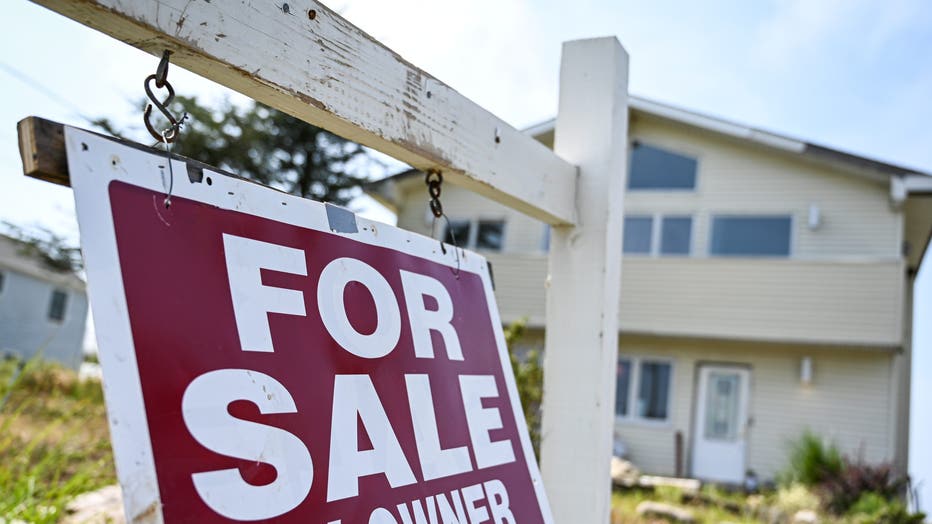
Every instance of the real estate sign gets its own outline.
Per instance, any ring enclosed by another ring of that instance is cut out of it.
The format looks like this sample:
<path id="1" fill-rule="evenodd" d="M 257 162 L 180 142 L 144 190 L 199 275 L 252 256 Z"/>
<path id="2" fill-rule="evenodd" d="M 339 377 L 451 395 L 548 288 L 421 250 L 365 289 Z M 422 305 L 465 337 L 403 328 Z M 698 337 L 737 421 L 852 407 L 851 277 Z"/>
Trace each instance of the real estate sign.
<path id="1" fill-rule="evenodd" d="M 68 162 L 76 203 L 102 365 L 115 455 L 130 521 L 203 522 L 252 521 L 391 524 L 525 524 L 551 521 L 509 364 L 486 261 L 476 253 L 441 249 L 438 241 L 358 217 L 342 209 L 290 196 L 246 181 L 174 160 L 170 167 L 164 153 L 129 146 L 86 132 L 66 127 Z"/>

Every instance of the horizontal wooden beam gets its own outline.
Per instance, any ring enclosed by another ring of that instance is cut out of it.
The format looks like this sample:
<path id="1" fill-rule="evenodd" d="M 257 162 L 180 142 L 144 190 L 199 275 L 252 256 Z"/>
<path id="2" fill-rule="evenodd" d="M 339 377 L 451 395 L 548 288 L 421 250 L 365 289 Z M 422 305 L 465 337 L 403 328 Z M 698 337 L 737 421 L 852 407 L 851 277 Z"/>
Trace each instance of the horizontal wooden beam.
<path id="1" fill-rule="evenodd" d="M 67 159 L 64 142 L 64 128 L 62 124 L 36 117 L 28 117 L 17 123 L 20 155 L 22 160 L 24 175 L 60 185 L 70 186 L 68 174 Z"/>
<path id="2" fill-rule="evenodd" d="M 128 2 L 120 0 L 33 0 L 57 12 L 159 57 L 165 49 L 172 51 L 172 62 L 291 115 L 383 152 L 420 169 L 440 168 L 448 180 L 550 224 L 565 225 L 576 223 L 576 168 L 546 148 L 394 53 L 320 3 L 312 0 L 290 0 L 284 3 L 267 0 L 215 1 L 163 0 Z M 184 85 L 175 85 L 177 92 L 184 93 Z"/>

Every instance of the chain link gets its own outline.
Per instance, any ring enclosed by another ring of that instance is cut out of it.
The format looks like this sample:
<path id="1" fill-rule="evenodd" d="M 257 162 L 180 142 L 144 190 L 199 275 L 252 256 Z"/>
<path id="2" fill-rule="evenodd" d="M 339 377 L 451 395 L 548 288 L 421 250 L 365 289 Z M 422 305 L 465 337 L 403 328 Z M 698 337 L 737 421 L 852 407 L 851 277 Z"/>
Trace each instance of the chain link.
<path id="1" fill-rule="evenodd" d="M 433 216 L 432 227 L 431 226 L 432 234 L 436 239 L 436 232 L 437 224 L 441 218 L 445 220 L 448 232 L 449 232 L 456 257 L 456 269 L 452 272 L 458 279 L 460 268 L 460 255 L 458 245 L 448 217 L 445 215 L 442 204 L 440 200 L 442 188 L 443 178 L 441 171 L 437 169 L 427 169 L 425 176 L 425 183 L 428 189 L 429 201 L 429 208 Z M 441 250 L 444 255 L 448 252 L 442 238 L 441 238 L 440 243 Z"/>

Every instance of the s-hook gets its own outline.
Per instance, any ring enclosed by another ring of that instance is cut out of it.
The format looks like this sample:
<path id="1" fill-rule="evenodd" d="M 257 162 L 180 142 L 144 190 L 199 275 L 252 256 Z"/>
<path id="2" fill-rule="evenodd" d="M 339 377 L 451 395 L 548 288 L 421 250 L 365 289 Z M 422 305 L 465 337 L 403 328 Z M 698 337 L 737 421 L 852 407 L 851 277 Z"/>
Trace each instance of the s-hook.
<path id="1" fill-rule="evenodd" d="M 185 112 L 179 121 L 169 110 L 167 106 L 173 101 L 175 95 L 174 90 L 167 78 L 169 63 L 170 51 L 165 49 L 155 74 L 150 75 L 145 79 L 144 86 L 146 94 L 150 102 L 146 107 L 144 113 L 144 122 L 147 129 L 153 137 L 159 142 L 167 144 L 174 141 L 177 136 L 179 129 L 188 115 Z M 163 131 L 158 131 L 150 121 L 153 104 L 169 122 L 170 126 Z M 161 101 L 155 96 L 150 86 L 151 81 L 155 83 L 156 88 L 160 89 L 165 88 L 168 93 L 166 98 Z"/>
<path id="2" fill-rule="evenodd" d="M 179 121 L 169 110 L 167 106 L 171 103 L 175 95 L 174 90 L 167 78 L 171 51 L 165 50 L 160 61 L 155 74 L 149 75 L 144 82 L 144 87 L 150 102 L 146 107 L 144 113 L 144 122 L 147 129 L 156 141 L 164 144 L 167 156 L 169 175 L 168 186 L 164 203 L 166 208 L 170 207 L 174 179 L 172 162 L 171 143 L 176 140 L 180 128 L 188 116 L 185 112 Z M 159 132 L 150 121 L 153 105 L 157 107 L 162 114 L 169 122 L 169 126 Z M 158 89 L 166 89 L 168 94 L 164 100 L 159 101 L 154 94 L 150 86 L 153 81 Z"/>

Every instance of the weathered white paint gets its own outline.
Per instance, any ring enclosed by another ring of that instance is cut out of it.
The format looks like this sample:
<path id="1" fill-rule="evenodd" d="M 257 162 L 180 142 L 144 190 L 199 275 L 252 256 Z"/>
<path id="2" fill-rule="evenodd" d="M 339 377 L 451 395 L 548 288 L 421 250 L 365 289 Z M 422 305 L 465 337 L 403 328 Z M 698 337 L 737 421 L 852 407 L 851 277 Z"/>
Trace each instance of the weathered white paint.
<path id="1" fill-rule="evenodd" d="M 556 523 L 593 523 L 608 522 L 610 507 L 609 458 L 611 453 L 615 379 L 614 372 L 618 345 L 618 308 L 621 273 L 622 200 L 625 184 L 628 110 L 627 105 L 628 54 L 614 37 L 565 42 L 562 56 L 559 108 L 556 127 L 555 152 L 579 166 L 580 174 L 576 195 L 579 221 L 576 227 L 554 227 L 550 255 L 550 287 L 547 296 L 547 322 L 541 456 L 542 472 Z"/>
<path id="2" fill-rule="evenodd" d="M 312 0 L 289 0 L 287 13 L 280 2 L 265 0 L 195 2 L 180 0 L 129 2 L 117 0 L 35 0 L 40 4 L 159 57 L 165 49 L 173 51 L 172 62 L 285 112 L 390 155 L 419 169 L 440 168 L 447 179 L 550 224 L 574 224 L 574 201 L 576 169 L 533 140 L 394 53 L 320 3 Z"/>

